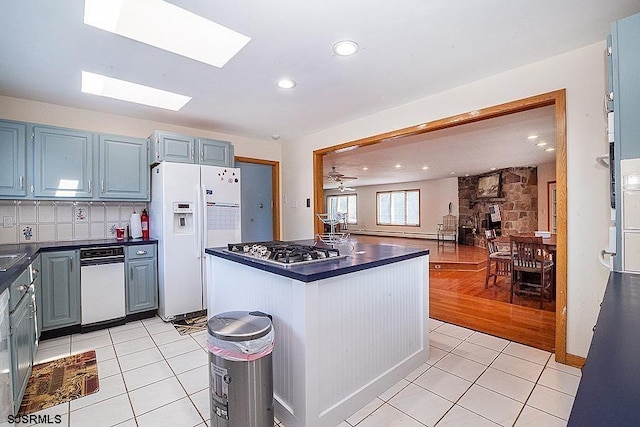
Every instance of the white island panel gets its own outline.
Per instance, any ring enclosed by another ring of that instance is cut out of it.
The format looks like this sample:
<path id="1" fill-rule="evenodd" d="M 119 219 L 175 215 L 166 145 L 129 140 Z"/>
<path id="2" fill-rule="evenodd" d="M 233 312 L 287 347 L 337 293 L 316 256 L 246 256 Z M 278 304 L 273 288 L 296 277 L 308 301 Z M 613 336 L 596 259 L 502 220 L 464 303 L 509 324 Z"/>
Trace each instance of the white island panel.
<path id="1" fill-rule="evenodd" d="M 324 427 L 336 425 L 372 400 L 428 359 L 428 256 L 422 256 L 307 283 L 208 254 L 208 318 L 217 313 L 236 310 L 261 310 L 274 316 L 275 344 L 273 354 L 276 415 L 286 426 Z"/>

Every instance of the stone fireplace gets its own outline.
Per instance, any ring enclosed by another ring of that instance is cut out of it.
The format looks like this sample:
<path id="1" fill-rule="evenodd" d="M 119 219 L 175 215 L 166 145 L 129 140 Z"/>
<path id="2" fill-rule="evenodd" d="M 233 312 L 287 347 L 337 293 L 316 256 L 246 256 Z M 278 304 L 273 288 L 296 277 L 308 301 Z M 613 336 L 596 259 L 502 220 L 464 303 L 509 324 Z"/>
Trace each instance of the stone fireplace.
<path id="1" fill-rule="evenodd" d="M 476 230 L 473 236 L 473 243 L 477 246 L 486 247 L 485 232 L 489 227 L 487 215 L 490 211 L 491 206 L 497 205 L 500 211 L 501 220 L 500 227 L 496 232 L 507 236 L 513 234 L 534 232 L 538 226 L 538 210 L 537 167 L 518 167 L 498 170 L 485 174 L 458 178 L 459 216 L 459 225 L 465 227 L 470 227 Z M 478 198 L 477 194 L 479 177 L 493 175 L 498 173 L 501 175 L 501 190 L 498 198 Z"/>

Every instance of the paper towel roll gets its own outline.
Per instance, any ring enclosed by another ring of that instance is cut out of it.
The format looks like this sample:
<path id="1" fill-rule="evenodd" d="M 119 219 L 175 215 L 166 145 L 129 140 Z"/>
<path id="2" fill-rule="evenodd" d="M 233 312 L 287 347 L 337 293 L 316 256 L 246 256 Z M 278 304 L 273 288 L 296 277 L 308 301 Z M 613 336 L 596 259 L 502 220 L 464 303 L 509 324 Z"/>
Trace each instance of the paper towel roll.
<path id="1" fill-rule="evenodd" d="M 133 238 L 138 238 L 142 237 L 142 231 L 140 214 L 134 212 L 134 213 L 131 214 L 130 221 L 130 237 Z"/>

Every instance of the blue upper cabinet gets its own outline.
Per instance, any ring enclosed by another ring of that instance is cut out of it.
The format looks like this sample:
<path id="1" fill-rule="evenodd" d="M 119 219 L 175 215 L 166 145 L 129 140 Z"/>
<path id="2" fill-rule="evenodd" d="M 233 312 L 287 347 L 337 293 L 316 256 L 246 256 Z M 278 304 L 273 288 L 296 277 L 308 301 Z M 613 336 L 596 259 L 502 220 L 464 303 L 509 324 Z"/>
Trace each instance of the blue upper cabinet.
<path id="1" fill-rule="evenodd" d="M 34 146 L 34 196 L 45 198 L 91 198 L 93 193 L 92 170 L 92 161 L 93 135 L 88 132 L 49 127 L 35 126 L 33 130 Z"/>
<path id="2" fill-rule="evenodd" d="M 198 139 L 198 145 L 199 163 L 203 165 L 222 166 L 233 167 L 234 160 L 233 146 L 229 142 L 206 139 Z"/>
<path id="3" fill-rule="evenodd" d="M 26 125 L 19 123 L 0 121 L 0 197 L 24 197 L 26 194 Z"/>
<path id="4" fill-rule="evenodd" d="M 615 141 L 619 146 L 619 159 L 627 159 L 640 157 L 640 111 L 640 13 L 612 23 L 612 35 L 613 97 L 615 116 Z"/>
<path id="5" fill-rule="evenodd" d="M 233 145 L 229 142 L 210 139 L 204 139 L 161 131 L 157 131 L 149 137 L 149 163 L 153 165 L 163 161 L 219 166 L 233 167 L 234 159 Z"/>
<path id="6" fill-rule="evenodd" d="M 196 156 L 196 139 L 192 137 L 160 131 L 156 131 L 149 139 L 150 143 L 149 158 L 150 164 L 155 164 L 164 161 L 187 163 L 197 163 Z"/>
<path id="7" fill-rule="evenodd" d="M 150 171 L 147 161 L 147 140 L 138 138 L 106 135 L 98 135 L 99 152 L 98 156 L 99 184 L 99 199 L 113 199 L 120 200 L 124 199 L 149 200 L 149 187 Z"/>

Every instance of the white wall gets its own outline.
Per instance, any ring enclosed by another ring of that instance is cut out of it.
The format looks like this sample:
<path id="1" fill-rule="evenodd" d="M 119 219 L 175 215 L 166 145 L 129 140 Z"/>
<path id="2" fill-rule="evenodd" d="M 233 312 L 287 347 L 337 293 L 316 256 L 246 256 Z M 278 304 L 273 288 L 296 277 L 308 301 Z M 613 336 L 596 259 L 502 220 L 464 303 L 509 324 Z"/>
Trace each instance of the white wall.
<path id="1" fill-rule="evenodd" d="M 284 239 L 309 238 L 313 237 L 313 209 L 304 207 L 303 201 L 313 195 L 312 154 L 314 150 L 398 129 L 564 88 L 567 92 L 568 270 L 568 299 L 567 352 L 579 356 L 586 356 L 609 272 L 596 261 L 600 249 L 606 245 L 609 220 L 607 171 L 597 167 L 594 158 L 607 150 L 602 100 L 605 89 L 604 41 L 574 51 L 502 73 L 485 79 L 422 99 L 286 143 L 283 152 L 283 193 L 288 200 L 283 205 Z M 393 89 L 392 82 L 381 82 L 381 92 Z"/>
<path id="2" fill-rule="evenodd" d="M 549 218 L 548 214 L 549 210 L 548 185 L 549 182 L 556 181 L 556 176 L 555 163 L 545 163 L 537 166 L 538 198 L 538 230 L 551 230 L 551 226 L 549 223 Z"/>
<path id="3" fill-rule="evenodd" d="M 281 143 L 268 140 L 259 140 L 221 133 L 208 130 L 179 126 L 158 122 L 73 108 L 57 105 L 9 97 L 0 96 L 0 119 L 12 120 L 51 125 L 97 132 L 146 138 L 155 130 L 162 130 L 199 137 L 225 140 L 233 143 L 236 156 L 250 157 L 276 161 L 281 161 Z"/>
<path id="4" fill-rule="evenodd" d="M 357 224 L 348 228 L 358 230 L 403 232 L 414 233 L 432 233 L 434 238 L 437 231 L 437 224 L 442 222 L 442 217 L 448 213 L 448 204 L 452 203 L 452 214 L 459 216 L 458 201 L 458 178 L 447 178 L 438 180 L 429 180 L 382 185 L 353 187 L 357 191 L 341 194 L 339 190 L 326 190 L 324 195 L 343 194 L 357 194 Z M 406 190 L 420 189 L 420 227 L 398 226 L 382 226 L 376 224 L 376 192 L 383 191 Z"/>

